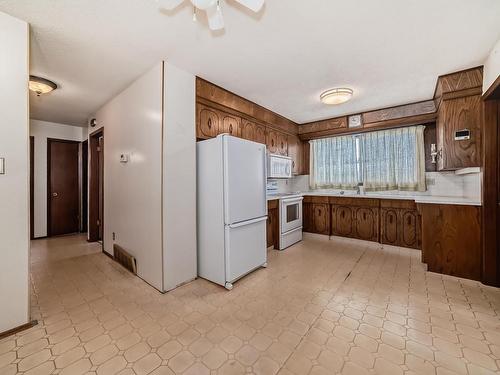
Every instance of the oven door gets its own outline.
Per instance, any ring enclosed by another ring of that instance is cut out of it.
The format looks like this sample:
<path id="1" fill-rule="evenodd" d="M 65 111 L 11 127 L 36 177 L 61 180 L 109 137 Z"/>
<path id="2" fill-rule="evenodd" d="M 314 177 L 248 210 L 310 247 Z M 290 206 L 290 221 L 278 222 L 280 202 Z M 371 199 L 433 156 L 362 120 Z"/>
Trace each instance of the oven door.
<path id="1" fill-rule="evenodd" d="M 285 233 L 292 230 L 297 228 L 302 227 L 302 197 L 296 197 L 292 198 L 286 198 L 281 200 L 281 211 L 280 209 L 281 217 L 281 233 Z"/>

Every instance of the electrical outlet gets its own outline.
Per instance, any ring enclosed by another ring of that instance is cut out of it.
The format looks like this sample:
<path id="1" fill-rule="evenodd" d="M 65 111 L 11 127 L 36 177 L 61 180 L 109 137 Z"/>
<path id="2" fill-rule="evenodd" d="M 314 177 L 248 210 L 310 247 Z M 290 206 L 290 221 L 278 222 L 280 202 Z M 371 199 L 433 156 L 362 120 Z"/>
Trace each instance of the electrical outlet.
<path id="1" fill-rule="evenodd" d="M 426 181 L 427 186 L 431 186 L 435 185 L 435 179 L 433 178 L 427 178 Z"/>
<path id="2" fill-rule="evenodd" d="M 112 232 L 112 237 L 113 241 L 116 240 L 116 236 L 115 232 Z"/>

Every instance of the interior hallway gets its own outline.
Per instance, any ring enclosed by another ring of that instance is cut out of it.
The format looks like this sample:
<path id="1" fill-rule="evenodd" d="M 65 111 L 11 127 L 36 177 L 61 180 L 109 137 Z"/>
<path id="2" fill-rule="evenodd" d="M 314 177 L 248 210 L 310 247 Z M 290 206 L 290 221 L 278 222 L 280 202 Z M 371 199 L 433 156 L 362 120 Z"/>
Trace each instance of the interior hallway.
<path id="1" fill-rule="evenodd" d="M 260 269 L 237 283 L 231 292 L 201 279 L 163 295 L 126 271 L 101 252 L 99 244 L 88 244 L 82 235 L 34 241 L 32 249 L 32 316 L 40 322 L 36 327 L 0 341 L 0 374 L 123 374 L 276 374 L 413 374 L 488 374 L 497 371 L 500 364 L 500 291 L 471 281 L 425 272 L 417 251 L 349 240 L 307 235 L 304 241 L 282 252 L 270 251 L 268 269 Z"/>

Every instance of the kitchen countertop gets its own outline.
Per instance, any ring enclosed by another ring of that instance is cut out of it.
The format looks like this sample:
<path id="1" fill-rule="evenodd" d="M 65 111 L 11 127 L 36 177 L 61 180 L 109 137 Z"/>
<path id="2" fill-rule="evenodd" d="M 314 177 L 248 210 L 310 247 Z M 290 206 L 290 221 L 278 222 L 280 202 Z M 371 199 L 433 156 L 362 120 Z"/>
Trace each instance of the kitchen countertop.
<path id="1" fill-rule="evenodd" d="M 335 197 L 358 198 L 386 199 L 405 200 L 412 200 L 417 203 L 428 204 L 439 204 L 462 205 L 482 206 L 482 204 L 480 200 L 464 197 L 441 196 L 421 195 L 392 194 L 376 193 L 369 193 L 362 195 L 352 194 L 354 193 L 341 194 L 337 192 L 319 191 L 304 191 L 300 194 L 311 196 L 331 196 Z M 292 195 L 296 195 L 298 193 L 288 193 L 290 194 L 270 195 L 266 196 L 268 201 L 273 200 Z"/>

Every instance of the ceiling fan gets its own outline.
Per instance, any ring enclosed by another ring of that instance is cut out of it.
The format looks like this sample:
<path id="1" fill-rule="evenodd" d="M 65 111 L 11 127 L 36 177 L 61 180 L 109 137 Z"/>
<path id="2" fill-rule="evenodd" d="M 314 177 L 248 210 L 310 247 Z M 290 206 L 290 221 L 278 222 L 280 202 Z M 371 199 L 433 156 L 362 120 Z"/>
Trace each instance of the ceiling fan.
<path id="1" fill-rule="evenodd" d="M 219 30 L 224 28 L 224 20 L 223 18 L 220 4 L 222 0 L 189 0 L 192 4 L 194 8 L 193 18 L 196 20 L 196 9 L 203 10 L 207 13 L 208 22 L 210 30 Z M 264 4 L 264 0 L 234 0 L 249 9 L 258 13 Z M 162 6 L 164 8 L 168 10 L 173 10 L 187 0 L 157 0 Z"/>

